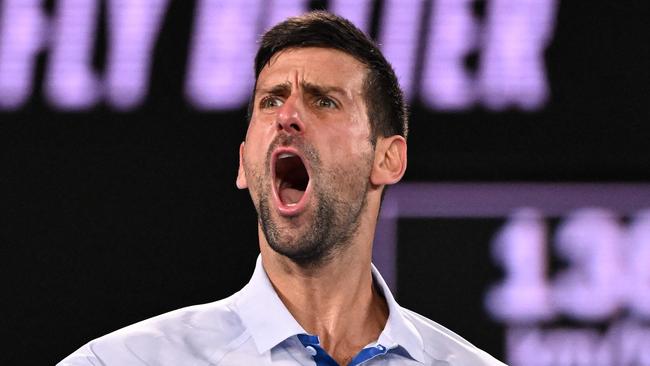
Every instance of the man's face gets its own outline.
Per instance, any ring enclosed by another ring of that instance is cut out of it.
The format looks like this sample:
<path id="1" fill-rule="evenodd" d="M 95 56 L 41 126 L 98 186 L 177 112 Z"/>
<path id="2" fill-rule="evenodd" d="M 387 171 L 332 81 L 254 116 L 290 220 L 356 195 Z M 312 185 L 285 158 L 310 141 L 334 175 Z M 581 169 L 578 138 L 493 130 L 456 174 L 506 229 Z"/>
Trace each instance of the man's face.
<path id="1" fill-rule="evenodd" d="M 248 187 L 259 217 L 260 224 L 270 247 L 279 253 L 300 262 L 316 263 L 327 258 L 346 244 L 358 228 L 360 216 L 364 210 L 375 150 L 370 142 L 370 128 L 363 95 L 363 82 L 368 69 L 352 56 L 337 50 L 322 48 L 298 48 L 284 50 L 274 55 L 270 63 L 263 68 L 258 78 L 252 115 L 245 142 L 240 152 L 240 170 L 237 183 L 240 188 Z"/>

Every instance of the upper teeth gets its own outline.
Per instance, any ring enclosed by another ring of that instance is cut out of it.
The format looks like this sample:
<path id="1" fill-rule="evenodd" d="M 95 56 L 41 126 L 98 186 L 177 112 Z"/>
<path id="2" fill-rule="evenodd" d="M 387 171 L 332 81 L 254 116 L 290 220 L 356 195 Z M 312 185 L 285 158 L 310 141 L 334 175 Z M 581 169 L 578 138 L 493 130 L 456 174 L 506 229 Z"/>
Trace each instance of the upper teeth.
<path id="1" fill-rule="evenodd" d="M 295 154 L 289 153 L 281 153 L 278 157 L 278 159 L 288 158 L 291 157 L 295 156 Z"/>

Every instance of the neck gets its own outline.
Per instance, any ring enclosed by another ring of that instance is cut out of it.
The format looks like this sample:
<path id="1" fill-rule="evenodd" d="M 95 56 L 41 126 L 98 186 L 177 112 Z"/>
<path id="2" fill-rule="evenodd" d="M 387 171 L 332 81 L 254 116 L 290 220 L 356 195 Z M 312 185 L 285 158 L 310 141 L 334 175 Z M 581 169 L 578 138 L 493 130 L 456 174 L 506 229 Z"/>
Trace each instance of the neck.
<path id="1" fill-rule="evenodd" d="M 322 346 L 339 364 L 346 364 L 366 345 L 377 340 L 386 323 L 388 316 L 388 310 L 385 300 L 376 290 L 373 285 L 371 268 L 372 234 L 367 234 L 374 232 L 374 224 L 370 230 L 360 230 L 349 245 L 320 265 L 304 267 L 277 253 L 268 246 L 261 231 L 260 235 L 262 260 L 266 272 L 280 298 L 296 320 L 308 333 L 318 335 Z"/>

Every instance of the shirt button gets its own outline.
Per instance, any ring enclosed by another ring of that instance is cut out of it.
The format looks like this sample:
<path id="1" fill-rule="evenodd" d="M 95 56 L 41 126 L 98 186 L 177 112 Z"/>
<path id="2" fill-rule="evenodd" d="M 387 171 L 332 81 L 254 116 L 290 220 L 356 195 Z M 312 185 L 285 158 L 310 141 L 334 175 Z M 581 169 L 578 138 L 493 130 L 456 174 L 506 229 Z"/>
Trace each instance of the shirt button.
<path id="1" fill-rule="evenodd" d="M 381 346 L 383 345 L 378 345 L 376 348 L 381 351 L 384 351 L 385 347 Z"/>
<path id="2" fill-rule="evenodd" d="M 311 346 L 306 346 L 308 347 L 305 347 L 308 352 L 311 356 L 315 356 L 317 353 L 317 352 L 315 348 Z"/>

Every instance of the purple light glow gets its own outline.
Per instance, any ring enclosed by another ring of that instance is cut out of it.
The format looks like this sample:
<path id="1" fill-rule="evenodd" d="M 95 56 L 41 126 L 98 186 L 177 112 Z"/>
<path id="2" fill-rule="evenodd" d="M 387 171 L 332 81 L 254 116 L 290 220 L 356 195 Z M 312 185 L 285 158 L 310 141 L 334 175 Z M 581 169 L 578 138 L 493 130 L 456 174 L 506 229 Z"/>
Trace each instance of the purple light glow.
<path id="1" fill-rule="evenodd" d="M 269 0 L 269 3 L 266 9 L 266 12 L 263 17 L 264 30 L 265 30 L 282 21 L 289 17 L 299 15 L 307 11 L 307 0 Z"/>
<path id="2" fill-rule="evenodd" d="M 480 102 L 495 111 L 509 106 L 529 110 L 540 109 L 548 98 L 543 53 L 554 28 L 556 0 L 490 0 L 485 25 L 481 25 L 471 11 L 472 0 L 402 1 L 390 0 L 383 3 L 384 10 L 378 25 L 379 41 L 387 57 L 394 67 L 409 101 L 419 93 L 424 104 L 438 110 L 464 110 Z M 36 56 L 42 51 L 48 52 L 44 88 L 46 99 L 57 109 L 86 110 L 103 101 L 115 109 L 130 110 L 142 104 L 148 92 L 154 47 L 170 0 L 108 0 L 108 38 L 104 73 L 97 73 L 92 64 L 97 30 L 100 0 L 60 0 L 55 2 L 55 12 L 50 18 L 44 14 L 44 0 L 6 0 L 0 4 L 0 109 L 16 109 L 25 104 L 32 92 Z M 253 80 L 250 62 L 257 47 L 257 37 L 265 29 L 286 17 L 303 13 L 307 8 L 307 0 L 198 0 L 195 9 L 195 18 L 187 70 L 177 70 L 185 73 L 185 95 L 191 104 L 201 110 L 232 110 L 244 106 L 249 98 Z M 348 1 L 330 1 L 330 9 L 351 19 L 364 30 L 368 30 L 375 2 L 368 0 Z M 465 68 L 465 58 L 471 52 L 477 52 L 481 61 L 475 76 Z M 417 54 L 422 37 L 426 37 L 424 64 L 421 77 L 418 69 Z M 427 36 L 421 28 L 427 3 L 432 6 Z M 422 85 L 413 82 L 422 78 Z"/>
<path id="3" fill-rule="evenodd" d="M 329 3 L 329 8 L 333 13 L 338 14 L 348 19 L 360 29 L 367 34 L 369 30 L 369 21 L 371 16 L 372 6 L 372 0 L 359 0 L 355 1 L 345 0 L 331 0 Z"/>
<path id="4" fill-rule="evenodd" d="M 625 320 L 613 322 L 604 333 L 591 328 L 567 328 L 523 327 L 517 326 L 507 329 L 506 336 L 506 358 L 510 366 L 650 366 L 650 328 L 643 324 L 626 318 Z"/>
<path id="5" fill-rule="evenodd" d="M 568 268 L 557 274 L 553 284 L 553 303 L 556 311 L 566 314 L 578 319 L 590 321 L 598 321 L 605 320 L 614 314 L 623 304 L 622 298 L 625 293 L 626 285 L 622 275 L 626 269 L 622 244 L 623 228 L 613 213 L 605 209 L 585 208 L 571 213 L 562 223 L 557 230 L 555 241 L 556 252 L 568 263 Z"/>
<path id="6" fill-rule="evenodd" d="M 423 71 L 423 79 L 421 97 L 425 103 L 437 109 L 448 110 L 457 110 L 469 107 L 475 102 L 475 92 L 473 81 L 464 66 L 464 57 L 470 52 L 478 47 L 477 41 L 478 25 L 471 12 L 471 6 L 472 0 L 440 0 L 434 2 L 429 26 L 428 45 L 425 57 L 425 67 Z"/>
<path id="7" fill-rule="evenodd" d="M 121 110 L 131 109 L 141 104 L 148 90 L 149 78 L 153 49 L 169 0 L 110 0 L 108 9 L 110 38 L 110 44 L 107 63 L 106 87 L 110 104 Z"/>
<path id="8" fill-rule="evenodd" d="M 52 22 L 48 68 L 45 77 L 45 94 L 50 103 L 62 109 L 83 109 L 95 106 L 102 93 L 102 88 L 100 80 L 92 68 L 92 57 L 97 25 L 99 1 L 73 0 L 62 0 L 58 2 Z"/>
<path id="9" fill-rule="evenodd" d="M 629 257 L 630 272 L 628 270 L 628 277 L 623 281 L 629 286 L 627 292 L 628 295 L 627 302 L 633 314 L 650 320 L 650 209 L 639 212 L 633 219 L 627 231 L 627 234 L 624 239 L 624 245 L 628 247 L 627 251 L 634 254 Z"/>
<path id="10" fill-rule="evenodd" d="M 486 291 L 485 304 L 488 314 L 506 327 L 506 358 L 510 366 L 650 366 L 650 329 L 646 326 L 650 317 L 650 196 L 650 185 L 638 184 L 529 184 L 519 183 L 497 184 L 448 184 L 402 183 L 387 191 L 377 229 L 373 260 L 380 269 L 391 288 L 396 291 L 396 269 L 397 223 L 399 218 L 433 218 L 437 217 L 480 218 L 507 218 L 506 222 L 493 238 L 492 249 L 495 261 L 504 271 L 504 277 Z M 551 277 L 548 272 L 548 260 L 551 250 L 566 262 L 566 266 Z M 570 328 L 556 326 L 552 323 L 558 315 L 588 323 Z M 562 218 L 554 235 L 550 235 L 544 216 Z M 621 216 L 631 217 L 631 222 L 626 225 L 620 220 Z M 606 326 L 602 329 L 592 326 L 594 321 Z"/>
<path id="11" fill-rule="evenodd" d="M 494 0 L 487 3 L 488 7 L 487 23 L 484 34 L 485 40 L 478 80 L 480 93 L 485 104 L 492 109 L 499 110 L 511 105 L 527 110 L 537 109 L 548 99 L 548 89 L 543 61 L 543 52 L 547 45 L 554 28 L 555 10 L 557 5 L 555 0 Z"/>
<path id="12" fill-rule="evenodd" d="M 543 53 L 550 40 L 553 28 L 557 3 L 553 0 L 495 0 L 487 2 L 486 22 L 482 27 L 471 13 L 471 0 L 442 0 L 434 2 L 433 12 L 429 28 L 429 42 L 425 60 L 424 81 L 422 88 L 422 98 L 429 105 L 444 110 L 456 110 L 469 107 L 477 102 L 481 102 L 491 109 L 498 110 L 511 106 L 529 110 L 539 109 L 548 98 L 548 90 L 543 59 Z M 464 64 L 465 57 L 472 51 L 479 51 L 480 61 L 476 78 L 470 75 Z"/>
<path id="13" fill-rule="evenodd" d="M 381 253 L 394 253 L 397 243 L 396 232 L 397 218 L 433 218 L 437 217 L 460 218 L 507 218 L 522 208 L 533 208 L 542 215 L 549 217 L 564 217 L 584 207 L 605 207 L 615 214 L 636 217 L 637 213 L 650 206 L 650 185 L 636 184 L 546 184 L 520 183 L 489 184 L 477 183 L 440 184 L 434 183 L 402 183 L 393 187 L 387 192 L 378 224 L 378 234 L 375 239 L 374 258 L 392 289 L 396 290 L 396 271 L 394 257 L 388 258 L 381 257 Z M 385 232 L 392 235 L 379 235 Z"/>
<path id="14" fill-rule="evenodd" d="M 514 212 L 506 224 L 495 236 L 492 248 L 494 259 L 505 271 L 504 280 L 490 289 L 486 296 L 486 307 L 493 316 L 501 320 L 515 320 L 519 322 L 529 322 L 549 319 L 553 315 L 550 300 L 550 290 L 546 284 L 547 278 L 546 270 L 547 264 L 546 244 L 547 240 L 547 229 L 541 214 L 535 209 L 526 208 Z"/>
<path id="15" fill-rule="evenodd" d="M 394 68 L 407 100 L 411 99 L 413 92 L 414 70 L 417 53 L 418 41 L 420 37 L 420 21 L 424 2 L 420 0 L 389 0 L 384 3 L 384 11 L 390 16 L 387 16 L 380 33 L 379 39 L 384 55 Z"/>
<path id="16" fill-rule="evenodd" d="M 36 55 L 43 45 L 47 31 L 47 20 L 42 9 L 43 0 L 4 0 L 1 4 L 0 14 L 2 17 L 0 21 L 0 109 L 12 110 L 21 107 L 31 95 L 33 73 Z"/>
<path id="17" fill-rule="evenodd" d="M 196 8 L 196 21 L 190 54 L 188 74 L 186 85 L 186 94 L 191 103 L 199 109 L 237 109 L 246 103 L 253 87 L 253 73 L 251 62 L 255 55 L 257 25 L 261 4 L 261 0 L 226 1 L 221 0 L 200 0 Z"/>

